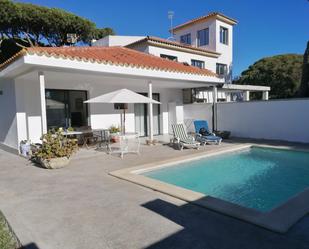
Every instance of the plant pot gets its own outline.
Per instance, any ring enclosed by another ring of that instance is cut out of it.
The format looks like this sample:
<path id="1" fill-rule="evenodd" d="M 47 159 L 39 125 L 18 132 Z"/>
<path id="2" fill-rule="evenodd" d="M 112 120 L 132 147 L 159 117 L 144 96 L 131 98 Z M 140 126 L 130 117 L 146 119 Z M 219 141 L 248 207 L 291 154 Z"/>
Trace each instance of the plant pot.
<path id="1" fill-rule="evenodd" d="M 119 134 L 120 133 L 112 133 L 111 135 L 110 133 L 111 141 L 114 143 L 118 143 L 120 141 Z"/>
<path id="2" fill-rule="evenodd" d="M 31 149 L 31 145 L 27 143 L 23 143 L 21 144 L 20 145 L 20 151 L 22 156 L 27 157 L 30 155 Z"/>
<path id="3" fill-rule="evenodd" d="M 47 169 L 57 169 L 62 168 L 69 164 L 70 160 L 69 158 L 65 157 L 62 157 L 58 158 L 53 158 L 48 160 L 46 159 L 40 159 L 38 160 L 41 166 Z"/>
<path id="4" fill-rule="evenodd" d="M 155 139 L 151 140 L 147 139 L 146 142 L 147 145 L 157 145 L 158 142 L 159 141 Z"/>

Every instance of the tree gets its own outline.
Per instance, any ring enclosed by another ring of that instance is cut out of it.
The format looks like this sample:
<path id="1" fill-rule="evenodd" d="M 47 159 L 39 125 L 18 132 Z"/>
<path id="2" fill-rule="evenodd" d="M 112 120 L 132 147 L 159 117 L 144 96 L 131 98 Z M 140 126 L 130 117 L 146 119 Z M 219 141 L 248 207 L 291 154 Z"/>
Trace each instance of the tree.
<path id="1" fill-rule="evenodd" d="M 94 39 L 98 39 L 97 40 L 109 35 L 113 35 L 115 34 L 113 30 L 110 28 L 99 28 L 98 30 L 97 28 L 93 36 Z"/>
<path id="2" fill-rule="evenodd" d="M 256 62 L 252 65 L 246 70 L 242 72 L 240 78 L 234 82 L 237 84 L 258 85 L 271 86 L 270 98 L 276 99 L 281 98 L 290 98 L 295 97 L 299 88 L 301 79 L 302 59 L 302 55 L 292 54 L 287 54 L 283 55 L 279 55 L 271 57 L 264 58 Z"/>
<path id="3" fill-rule="evenodd" d="M 309 40 L 307 43 L 307 47 L 304 54 L 303 59 L 302 76 L 301 84 L 299 89 L 299 93 L 298 96 L 301 97 L 309 97 Z"/>
<path id="4" fill-rule="evenodd" d="M 0 0 L 0 44 L 7 39 L 11 41 L 15 41 L 15 45 L 20 47 L 29 46 L 62 46 L 67 44 L 67 34 L 72 33 L 76 34 L 78 44 L 81 45 L 90 43 L 93 38 L 98 39 L 110 34 L 114 34 L 114 31 L 110 28 L 97 28 L 94 23 L 86 19 L 57 8 L 49 8 L 32 4 L 15 2 L 8 0 Z M 1 62 L 1 58 L 7 58 L 3 53 L 4 48 L 0 49 L 0 64 Z"/>

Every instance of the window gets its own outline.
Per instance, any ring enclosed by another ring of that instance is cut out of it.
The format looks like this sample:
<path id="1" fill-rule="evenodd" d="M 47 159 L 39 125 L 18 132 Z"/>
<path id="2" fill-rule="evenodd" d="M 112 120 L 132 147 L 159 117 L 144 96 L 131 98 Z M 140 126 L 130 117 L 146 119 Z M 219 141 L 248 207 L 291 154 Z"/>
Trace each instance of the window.
<path id="1" fill-rule="evenodd" d="M 87 100 L 87 91 L 69 90 L 63 90 L 45 89 L 46 108 L 47 124 L 48 129 L 63 127 L 63 128 L 87 126 L 88 122 L 88 109 L 87 105 L 83 102 Z"/>
<path id="2" fill-rule="evenodd" d="M 204 46 L 209 44 L 209 28 L 205 28 L 207 29 L 199 30 L 197 33 L 197 38 L 198 46 Z"/>
<path id="3" fill-rule="evenodd" d="M 175 56 L 168 55 L 164 54 L 160 54 L 160 57 L 166 59 L 174 61 L 178 61 L 177 57 Z"/>
<path id="4" fill-rule="evenodd" d="M 205 68 L 205 64 L 204 61 L 196 60 L 192 59 L 191 61 L 191 65 L 197 67 L 201 68 L 201 69 Z"/>
<path id="5" fill-rule="evenodd" d="M 217 63 L 216 66 L 216 73 L 220 76 L 225 76 L 227 73 L 227 66 L 228 65 L 224 64 Z"/>
<path id="6" fill-rule="evenodd" d="M 220 43 L 228 45 L 228 29 L 224 27 L 220 27 Z"/>
<path id="7" fill-rule="evenodd" d="M 191 45 L 191 34 L 189 34 L 191 33 L 180 36 L 180 43 Z"/>

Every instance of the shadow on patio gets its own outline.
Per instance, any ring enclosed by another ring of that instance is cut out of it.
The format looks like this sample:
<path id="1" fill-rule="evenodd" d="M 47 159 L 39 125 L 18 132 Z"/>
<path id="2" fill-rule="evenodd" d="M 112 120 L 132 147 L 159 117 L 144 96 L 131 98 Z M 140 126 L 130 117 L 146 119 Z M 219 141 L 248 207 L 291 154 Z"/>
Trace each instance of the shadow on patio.
<path id="1" fill-rule="evenodd" d="M 183 227 L 182 230 L 174 234 L 147 247 L 149 249 L 153 249 L 158 248 L 162 249 L 167 248 L 178 248 L 176 249 L 192 248 L 215 249 L 213 248 L 242 249 L 240 248 L 249 249 L 275 248 L 286 249 L 308 249 L 309 240 L 307 236 L 309 233 L 309 216 L 305 217 L 293 227 L 285 234 L 278 234 L 241 221 L 197 206 L 190 204 L 186 204 L 181 206 L 177 206 L 168 202 L 158 199 L 149 202 L 142 205 L 142 206 L 166 218 Z"/>
<path id="2" fill-rule="evenodd" d="M 39 249 L 39 248 L 35 243 L 32 243 L 28 244 L 24 246 L 23 246 L 19 249 Z"/>

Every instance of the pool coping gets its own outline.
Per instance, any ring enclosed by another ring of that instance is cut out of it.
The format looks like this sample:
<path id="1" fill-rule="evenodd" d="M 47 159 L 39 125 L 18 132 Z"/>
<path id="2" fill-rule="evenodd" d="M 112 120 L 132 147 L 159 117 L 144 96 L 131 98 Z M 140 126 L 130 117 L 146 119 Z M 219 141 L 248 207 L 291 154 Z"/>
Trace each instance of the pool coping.
<path id="1" fill-rule="evenodd" d="M 141 175 L 140 174 L 145 172 L 186 162 L 237 151 L 248 149 L 252 147 L 257 147 L 292 150 L 297 151 L 309 152 L 309 149 L 300 149 L 288 146 L 277 146 L 251 143 L 249 144 L 236 145 L 232 148 L 220 148 L 219 146 L 217 151 L 208 152 L 205 148 L 205 152 L 198 155 L 187 155 L 171 159 L 151 163 L 109 172 L 110 175 L 151 189 L 174 197 L 193 204 L 222 213 L 223 214 L 233 217 L 279 233 L 284 233 L 305 215 L 309 212 L 309 188 L 308 188 L 289 199 L 281 205 L 267 212 L 261 212 L 257 210 L 245 207 L 226 201 L 197 192 L 157 180 Z"/>

